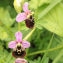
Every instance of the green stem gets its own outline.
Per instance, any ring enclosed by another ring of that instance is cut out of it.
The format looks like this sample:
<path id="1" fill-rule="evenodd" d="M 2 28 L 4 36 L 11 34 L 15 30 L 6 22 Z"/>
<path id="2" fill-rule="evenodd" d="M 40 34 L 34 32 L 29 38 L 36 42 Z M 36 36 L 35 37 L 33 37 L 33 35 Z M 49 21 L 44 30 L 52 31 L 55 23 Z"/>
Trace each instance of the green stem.
<path id="1" fill-rule="evenodd" d="M 63 54 L 63 48 L 59 53 L 57 57 L 56 57 L 52 63 L 58 63 L 58 62 L 62 56 Z"/>
<path id="2" fill-rule="evenodd" d="M 42 53 L 55 51 L 59 49 L 63 48 L 63 44 L 62 46 L 57 46 L 57 47 L 46 50 L 38 51 L 31 53 L 30 53 L 26 56 L 30 56 Z"/>
<path id="3" fill-rule="evenodd" d="M 51 46 L 54 35 L 54 33 L 53 33 L 48 46 L 47 49 L 48 50 L 50 47 Z M 49 52 L 46 51 L 42 59 L 42 63 L 43 63 L 48 53 Z"/>
<path id="4" fill-rule="evenodd" d="M 32 35 L 36 28 L 31 29 L 33 30 L 22 40 L 26 40 Z"/>
<path id="5" fill-rule="evenodd" d="M 20 31 L 20 23 L 18 21 L 18 31 Z"/>

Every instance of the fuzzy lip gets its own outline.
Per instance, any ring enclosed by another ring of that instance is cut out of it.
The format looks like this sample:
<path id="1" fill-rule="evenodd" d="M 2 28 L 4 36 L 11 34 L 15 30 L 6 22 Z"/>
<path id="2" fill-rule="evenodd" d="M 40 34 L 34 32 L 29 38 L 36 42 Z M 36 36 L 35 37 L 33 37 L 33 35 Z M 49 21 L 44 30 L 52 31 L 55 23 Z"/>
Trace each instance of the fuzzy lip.
<path id="1" fill-rule="evenodd" d="M 18 22 L 21 22 L 27 19 L 27 17 L 31 12 L 32 11 L 28 9 L 28 2 L 25 2 L 23 6 L 23 10 L 24 12 L 18 14 L 16 18 L 17 23 Z"/>
<path id="2" fill-rule="evenodd" d="M 15 33 L 16 40 L 14 41 L 10 41 L 8 45 L 8 47 L 12 49 L 16 48 L 16 47 L 19 43 L 21 46 L 21 47 L 25 48 L 29 48 L 30 47 L 30 43 L 27 41 L 22 40 L 22 33 L 19 31 Z M 16 44 L 16 42 L 17 42 L 17 43 Z"/>

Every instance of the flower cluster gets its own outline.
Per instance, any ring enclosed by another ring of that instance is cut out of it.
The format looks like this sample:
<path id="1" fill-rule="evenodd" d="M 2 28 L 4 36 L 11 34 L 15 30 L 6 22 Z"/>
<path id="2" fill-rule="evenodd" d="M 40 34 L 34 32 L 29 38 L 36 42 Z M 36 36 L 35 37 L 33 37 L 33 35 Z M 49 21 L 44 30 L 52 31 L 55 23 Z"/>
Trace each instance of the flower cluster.
<path id="1" fill-rule="evenodd" d="M 12 52 L 13 57 L 15 57 L 16 58 L 15 63 L 28 63 L 27 60 L 24 59 L 24 58 L 26 54 L 26 48 L 29 48 L 30 47 L 30 43 L 28 41 L 24 40 L 22 40 L 22 33 L 19 31 L 15 33 L 16 40 L 12 41 L 9 42 L 8 47 L 14 50 Z M 33 19 L 31 10 L 28 9 L 28 2 L 25 2 L 23 6 L 23 12 L 18 14 L 16 18 L 16 19 L 17 22 L 21 22 L 25 20 L 26 26 L 29 28 L 33 28 L 34 24 L 34 19 Z"/>

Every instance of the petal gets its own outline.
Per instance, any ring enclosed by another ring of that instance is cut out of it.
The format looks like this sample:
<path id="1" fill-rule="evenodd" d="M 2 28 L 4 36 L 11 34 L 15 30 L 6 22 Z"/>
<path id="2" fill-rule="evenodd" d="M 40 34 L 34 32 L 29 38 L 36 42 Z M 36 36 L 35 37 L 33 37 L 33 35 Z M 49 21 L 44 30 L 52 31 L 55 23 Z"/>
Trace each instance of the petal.
<path id="1" fill-rule="evenodd" d="M 30 46 L 30 43 L 27 41 L 22 41 L 22 47 L 27 48 L 31 47 Z"/>
<path id="2" fill-rule="evenodd" d="M 28 12 L 29 11 L 28 6 L 28 2 L 25 2 L 23 6 L 23 10 L 24 12 Z"/>
<path id="3" fill-rule="evenodd" d="M 8 45 L 8 47 L 12 49 L 16 47 L 16 42 L 15 41 L 11 41 Z"/>
<path id="4" fill-rule="evenodd" d="M 25 20 L 27 16 L 26 15 L 24 12 L 23 13 L 19 13 L 16 18 L 17 23 L 18 22 L 21 22 Z"/>
<path id="5" fill-rule="evenodd" d="M 17 42 L 21 42 L 22 40 L 22 33 L 19 31 L 15 33 L 16 40 Z"/>
<path id="6" fill-rule="evenodd" d="M 27 63 L 27 60 L 26 60 L 22 58 L 17 58 L 15 61 L 15 63 Z"/>

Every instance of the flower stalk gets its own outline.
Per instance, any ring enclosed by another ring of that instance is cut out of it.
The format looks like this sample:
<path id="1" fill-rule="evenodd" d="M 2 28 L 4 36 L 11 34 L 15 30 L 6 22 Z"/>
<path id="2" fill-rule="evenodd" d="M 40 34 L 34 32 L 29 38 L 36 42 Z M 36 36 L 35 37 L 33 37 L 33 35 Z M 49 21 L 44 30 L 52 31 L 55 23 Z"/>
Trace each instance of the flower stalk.
<path id="1" fill-rule="evenodd" d="M 36 28 L 34 27 L 32 30 L 23 40 L 26 40 L 32 35 Z"/>
<path id="2" fill-rule="evenodd" d="M 24 59 L 24 58 L 26 54 L 26 48 L 29 48 L 30 46 L 30 42 L 26 41 L 33 33 L 34 32 L 36 28 L 34 26 L 34 19 L 32 15 L 35 13 L 31 12 L 32 11 L 28 9 L 28 2 L 25 2 L 24 5 L 23 4 L 23 3 L 24 1 L 25 0 L 14 0 L 14 7 L 18 14 L 16 18 L 16 20 L 18 23 L 18 30 L 15 34 L 16 39 L 12 41 L 9 42 L 8 47 L 12 49 L 13 49 L 12 52 L 13 57 L 15 57 L 16 58 L 15 63 L 28 63 L 27 60 Z M 23 22 L 21 21 L 25 21 L 27 27 L 32 29 L 30 33 L 22 40 L 22 33 L 20 31 L 20 27 L 21 29 L 20 25 L 21 27 L 20 22 Z M 21 9 L 22 6 L 22 4 L 23 6 L 23 12 L 21 14 L 22 7 Z"/>

